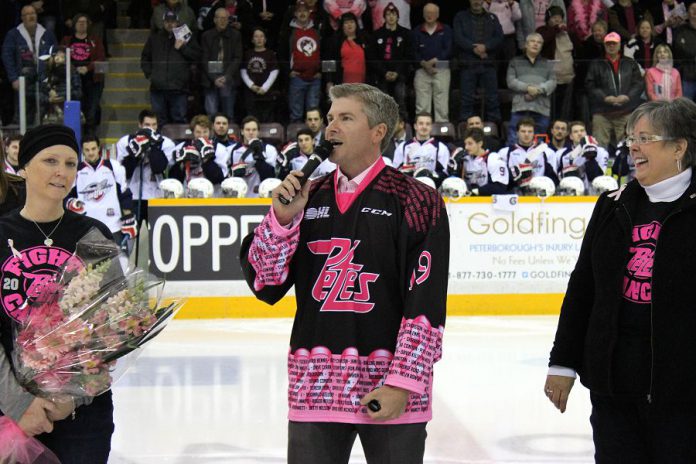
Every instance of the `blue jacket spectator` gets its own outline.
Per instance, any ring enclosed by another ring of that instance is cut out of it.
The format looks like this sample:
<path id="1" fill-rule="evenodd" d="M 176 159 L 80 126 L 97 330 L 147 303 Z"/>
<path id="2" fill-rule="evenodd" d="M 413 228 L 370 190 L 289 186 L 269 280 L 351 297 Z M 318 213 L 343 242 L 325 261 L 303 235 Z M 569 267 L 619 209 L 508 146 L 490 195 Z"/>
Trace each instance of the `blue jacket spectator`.
<path id="1" fill-rule="evenodd" d="M 427 112 L 433 114 L 435 122 L 449 122 L 449 106 L 450 72 L 449 61 L 452 55 L 453 33 L 449 26 L 439 21 L 439 6 L 429 2 L 423 9 L 424 22 L 413 30 L 413 39 L 415 54 L 415 61 L 418 65 L 414 79 L 414 86 L 416 97 L 416 114 Z"/>
<path id="2" fill-rule="evenodd" d="M 473 107 L 476 88 L 482 86 L 484 90 L 486 116 L 486 120 L 499 122 L 501 118 L 497 88 L 497 78 L 494 65 L 497 52 L 503 41 L 504 37 L 500 23 L 494 14 L 486 12 L 483 8 L 483 0 L 470 0 L 470 10 L 461 11 L 455 16 L 453 28 L 454 32 L 454 40 L 457 50 L 460 63 L 462 67 L 460 75 L 461 81 L 461 103 L 460 120 L 465 120 L 476 113 Z"/>
<path id="3" fill-rule="evenodd" d="M 22 8 L 21 13 L 22 23 L 7 33 L 2 47 L 2 59 L 8 78 L 17 93 L 19 89 L 19 77 L 23 75 L 26 79 L 27 107 L 27 120 L 30 125 L 34 123 L 36 106 L 35 97 L 36 84 L 45 78 L 46 63 L 38 58 L 43 55 L 49 55 L 57 43 L 55 36 L 38 23 L 36 10 L 29 5 Z M 17 108 L 19 108 L 17 99 Z"/>
<path id="4" fill-rule="evenodd" d="M 453 34 L 452 29 L 446 24 L 437 21 L 435 32 L 430 35 L 425 29 L 426 24 L 421 24 L 413 31 L 414 41 L 414 45 L 416 52 L 416 59 L 426 61 L 436 57 L 438 61 L 447 61 L 452 57 Z"/>

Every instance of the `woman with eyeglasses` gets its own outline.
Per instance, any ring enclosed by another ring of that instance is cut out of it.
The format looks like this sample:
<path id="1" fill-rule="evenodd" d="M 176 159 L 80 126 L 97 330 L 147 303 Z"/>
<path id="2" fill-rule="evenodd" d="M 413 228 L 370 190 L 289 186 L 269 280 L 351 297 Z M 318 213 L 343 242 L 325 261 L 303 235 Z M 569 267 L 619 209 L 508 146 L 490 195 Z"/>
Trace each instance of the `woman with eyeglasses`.
<path id="1" fill-rule="evenodd" d="M 599 463 L 696 463 L 696 304 L 694 298 L 696 287 L 696 185 L 691 178 L 696 159 L 696 104 L 684 97 L 671 101 L 653 101 L 640 105 L 628 118 L 626 142 L 636 167 L 635 178 L 619 190 L 601 194 L 587 227 L 576 266 L 571 276 L 563 303 L 544 388 L 545 395 L 561 412 L 565 411 L 576 373 L 589 392 L 592 404 L 591 422 L 595 447 L 595 460 Z"/>

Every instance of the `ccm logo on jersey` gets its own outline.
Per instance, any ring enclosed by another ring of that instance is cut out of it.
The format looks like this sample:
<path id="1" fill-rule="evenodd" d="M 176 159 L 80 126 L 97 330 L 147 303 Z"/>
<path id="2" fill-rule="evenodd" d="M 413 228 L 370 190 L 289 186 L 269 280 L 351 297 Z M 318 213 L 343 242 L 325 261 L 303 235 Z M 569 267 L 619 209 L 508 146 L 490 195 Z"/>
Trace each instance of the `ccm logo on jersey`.
<path id="1" fill-rule="evenodd" d="M 363 207 L 365 208 L 362 208 L 361 212 L 366 213 L 368 213 L 380 216 L 391 216 L 392 214 L 393 213 L 384 210 L 371 208 L 367 207 Z"/>

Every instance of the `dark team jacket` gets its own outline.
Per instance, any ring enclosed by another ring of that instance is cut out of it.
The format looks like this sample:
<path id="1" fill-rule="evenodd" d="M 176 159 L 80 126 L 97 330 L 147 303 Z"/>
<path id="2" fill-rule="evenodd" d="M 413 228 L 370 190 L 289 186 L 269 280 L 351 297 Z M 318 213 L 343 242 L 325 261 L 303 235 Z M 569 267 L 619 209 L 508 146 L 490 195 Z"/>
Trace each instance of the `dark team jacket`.
<path id="1" fill-rule="evenodd" d="M 412 38 L 412 32 L 408 29 L 397 25 L 396 30 L 392 31 L 383 26 L 374 32 L 371 39 L 371 45 L 370 50 L 372 54 L 372 58 L 368 64 L 372 68 L 371 72 L 377 82 L 385 82 L 385 74 L 389 71 L 393 71 L 399 73 L 398 80 L 403 81 L 407 80 L 415 61 L 415 55 Z"/>
<path id="2" fill-rule="evenodd" d="M 616 192 L 600 195 L 588 225 L 575 269 L 571 275 L 563 304 L 549 364 L 570 367 L 577 371 L 583 384 L 593 392 L 606 395 L 614 394 L 613 376 L 617 368 L 613 362 L 619 335 L 619 320 L 623 298 L 623 282 L 631 244 L 631 233 L 641 205 L 648 199 L 645 191 L 635 180 L 628 183 L 619 196 Z M 693 264 L 696 260 L 696 244 L 693 239 L 696 228 L 696 185 L 693 179 L 691 185 L 662 222 L 661 231 L 655 247 L 652 275 L 651 331 L 652 361 L 649 368 L 651 380 L 648 393 L 651 400 L 696 401 L 696 370 L 686 367 L 696 365 L 696 315 L 693 292 L 696 287 L 696 275 L 693 271 Z"/>
<path id="3" fill-rule="evenodd" d="M 240 256 L 247 283 L 258 298 L 270 304 L 277 303 L 294 284 L 297 307 L 288 356 L 290 421 L 373 423 L 358 401 L 368 392 L 385 384 L 411 391 L 405 414 L 387 423 L 416 423 L 431 419 L 432 379 L 433 364 L 441 358 L 441 343 L 445 320 L 449 253 L 449 227 L 445 206 L 437 191 L 385 165 L 380 158 L 354 194 L 336 194 L 336 172 L 314 181 L 301 223 L 289 230 L 278 226 L 271 210 L 260 226 L 244 240 Z"/>
<path id="4" fill-rule="evenodd" d="M 93 228 L 98 229 L 108 240 L 113 240 L 112 234 L 107 227 L 97 220 L 71 212 L 66 210 L 60 224 L 50 236 L 54 243 L 49 247 L 44 244 L 45 238 L 33 222 L 22 217 L 18 208 L 0 218 L 0 281 L 2 285 L 0 292 L 0 339 L 4 353 L 8 357 L 3 362 L 10 362 L 14 338 L 13 329 L 25 314 L 26 309 L 21 306 L 28 300 L 32 300 L 48 277 L 56 274 L 61 266 L 73 255 L 77 241 Z M 56 225 L 57 221 L 39 224 L 45 234 L 49 234 Z M 104 394 L 91 404 L 111 402 L 111 394 Z M 15 258 L 7 240 L 12 240 L 14 249 L 22 255 L 22 259 Z M 4 401 L 8 401 L 7 392 L 0 392 L 0 396 Z M 8 406 L 5 412 L 13 416 L 13 406 Z M 15 401 L 24 402 L 26 398 L 18 397 Z"/>

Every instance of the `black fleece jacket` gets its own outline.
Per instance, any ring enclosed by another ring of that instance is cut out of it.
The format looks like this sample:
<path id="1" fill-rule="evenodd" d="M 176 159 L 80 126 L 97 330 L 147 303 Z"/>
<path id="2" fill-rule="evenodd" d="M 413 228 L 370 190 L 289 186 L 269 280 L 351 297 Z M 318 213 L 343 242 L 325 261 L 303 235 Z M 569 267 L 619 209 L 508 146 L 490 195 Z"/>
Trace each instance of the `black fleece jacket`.
<path id="1" fill-rule="evenodd" d="M 575 269 L 572 273 L 564 300 L 549 364 L 570 367 L 577 371 L 583 384 L 594 393 L 613 395 L 612 377 L 616 369 L 613 362 L 618 336 L 619 315 L 622 302 L 622 285 L 625 267 L 628 259 L 634 217 L 638 216 L 638 206 L 646 200 L 647 192 L 635 181 L 631 181 L 618 197 L 604 194 L 599 198 L 587 228 Z M 696 371 L 690 367 L 696 365 L 696 273 L 693 268 L 696 261 L 696 184 L 693 179 L 688 189 L 665 219 L 655 248 L 652 279 L 650 395 L 650 400 L 696 401 Z"/>

